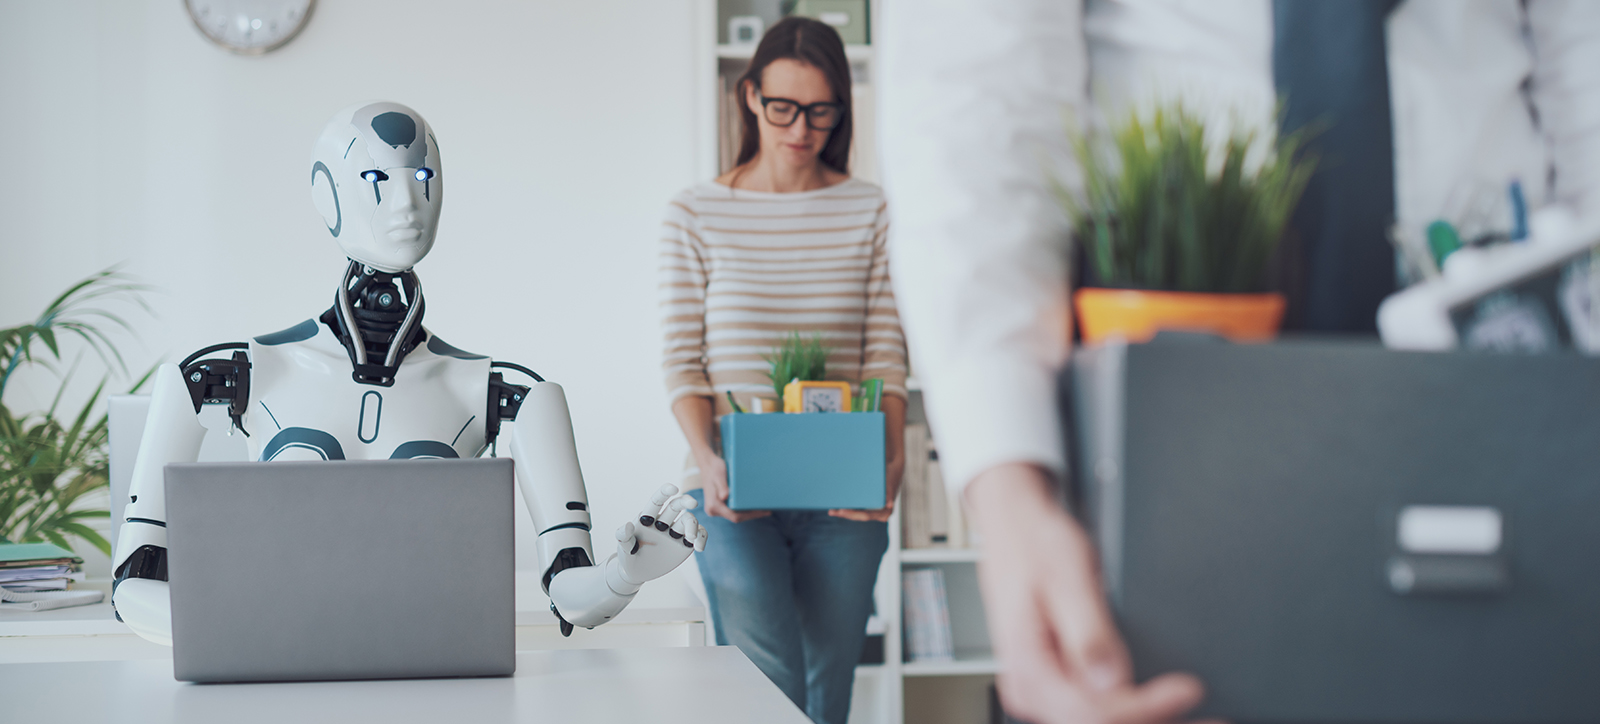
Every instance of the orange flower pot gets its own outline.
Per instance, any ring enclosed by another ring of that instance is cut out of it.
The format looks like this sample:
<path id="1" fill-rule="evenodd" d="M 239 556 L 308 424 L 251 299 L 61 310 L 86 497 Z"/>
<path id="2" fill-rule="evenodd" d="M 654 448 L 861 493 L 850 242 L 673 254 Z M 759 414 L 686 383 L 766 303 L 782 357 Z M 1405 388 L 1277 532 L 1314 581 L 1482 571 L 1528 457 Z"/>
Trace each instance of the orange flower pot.
<path id="1" fill-rule="evenodd" d="M 1269 341 L 1276 336 L 1285 308 L 1284 296 L 1276 293 L 1252 294 L 1224 294 L 1131 290 L 1100 288 L 1081 288 L 1074 293 L 1074 306 L 1084 342 L 1092 343 L 1117 335 L 1131 342 L 1146 342 L 1161 330 L 1215 333 L 1234 341 L 1251 342 Z"/>

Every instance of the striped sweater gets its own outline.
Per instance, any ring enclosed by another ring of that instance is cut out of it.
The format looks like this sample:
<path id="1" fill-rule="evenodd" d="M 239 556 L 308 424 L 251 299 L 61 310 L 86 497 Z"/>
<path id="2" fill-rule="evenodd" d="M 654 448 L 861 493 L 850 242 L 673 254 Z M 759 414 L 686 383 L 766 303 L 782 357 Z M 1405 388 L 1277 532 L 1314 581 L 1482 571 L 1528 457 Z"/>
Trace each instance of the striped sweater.
<path id="1" fill-rule="evenodd" d="M 906 397 L 907 353 L 891 287 L 888 265 L 886 204 L 881 188 L 852 178 L 822 189 L 797 193 L 771 193 L 736 190 L 719 184 L 701 183 L 677 195 L 668 205 L 660 244 L 659 288 L 664 340 L 664 370 L 671 403 L 690 395 L 713 397 L 717 416 L 731 412 L 724 393 L 731 392 L 747 410 L 753 397 L 775 398 L 765 357 L 793 330 L 807 338 L 819 332 L 829 349 L 826 378 L 854 383 L 875 377 L 884 379 L 884 394 Z"/>

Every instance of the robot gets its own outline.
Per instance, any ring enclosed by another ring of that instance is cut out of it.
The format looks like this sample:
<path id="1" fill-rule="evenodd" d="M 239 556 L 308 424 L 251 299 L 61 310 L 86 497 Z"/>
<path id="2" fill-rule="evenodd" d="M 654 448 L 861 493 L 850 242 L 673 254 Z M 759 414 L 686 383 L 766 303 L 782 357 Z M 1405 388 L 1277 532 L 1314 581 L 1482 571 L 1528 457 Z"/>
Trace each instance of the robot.
<path id="1" fill-rule="evenodd" d="M 115 546 L 113 603 L 120 619 L 145 639 L 170 646 L 163 466 L 196 460 L 205 431 L 196 417 L 204 404 L 226 405 L 232 427 L 246 435 L 250 456 L 258 461 L 476 457 L 495 445 L 503 424 L 511 421 L 509 447 L 518 483 L 536 526 L 543 585 L 566 636 L 577 626 L 592 628 L 612 618 L 629 603 L 642 584 L 670 572 L 706 543 L 707 534 L 690 513 L 696 502 L 668 484 L 657 491 L 638 517 L 617 529 L 618 552 L 596 565 L 591 543 L 588 505 L 564 391 L 525 367 L 458 350 L 424 327 L 425 299 L 415 266 L 432 248 L 444 193 L 440 154 L 430 126 L 417 112 L 396 103 L 374 102 L 345 108 L 325 127 L 315 147 L 310 170 L 313 201 L 328 230 L 349 260 L 327 312 L 282 331 L 200 350 L 181 363 L 158 368 L 145 432 L 137 454 L 123 523 Z M 509 383 L 498 369 L 530 376 L 532 385 Z M 206 356 L 233 349 L 228 358 Z"/>

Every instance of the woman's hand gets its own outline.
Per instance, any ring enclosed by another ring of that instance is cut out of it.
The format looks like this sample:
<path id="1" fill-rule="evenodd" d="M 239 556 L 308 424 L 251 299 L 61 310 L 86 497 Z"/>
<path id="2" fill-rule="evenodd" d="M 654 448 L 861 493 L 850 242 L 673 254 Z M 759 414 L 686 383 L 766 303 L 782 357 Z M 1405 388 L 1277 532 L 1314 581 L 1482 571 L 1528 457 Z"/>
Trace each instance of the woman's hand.
<path id="1" fill-rule="evenodd" d="M 850 520 L 865 522 L 869 521 L 886 522 L 892 515 L 903 479 L 903 474 L 906 463 L 904 449 L 905 401 L 899 397 L 884 396 L 881 402 L 881 411 L 885 414 L 886 506 L 877 510 L 835 509 L 829 511 L 829 515 Z"/>
<path id="2" fill-rule="evenodd" d="M 729 495 L 726 462 L 718 455 L 708 450 L 695 455 L 705 493 L 706 512 L 714 516 L 721 517 L 735 523 L 739 523 L 771 515 L 771 511 L 735 511 L 725 506 Z"/>
<path id="3" fill-rule="evenodd" d="M 705 508 L 707 513 L 737 523 L 770 515 L 770 511 L 733 511 L 725 505 L 729 495 L 726 464 L 713 446 L 712 426 L 714 421 L 714 410 L 711 397 L 683 397 L 673 404 L 672 410 L 684 433 L 699 471 L 705 493 Z"/>
<path id="4" fill-rule="evenodd" d="M 903 453 L 890 460 L 886 466 L 886 497 L 887 505 L 883 508 L 871 510 L 855 509 L 833 509 L 828 511 L 828 515 L 855 521 L 866 522 L 870 521 L 885 522 L 889 520 L 894 510 L 903 475 L 905 461 Z"/>

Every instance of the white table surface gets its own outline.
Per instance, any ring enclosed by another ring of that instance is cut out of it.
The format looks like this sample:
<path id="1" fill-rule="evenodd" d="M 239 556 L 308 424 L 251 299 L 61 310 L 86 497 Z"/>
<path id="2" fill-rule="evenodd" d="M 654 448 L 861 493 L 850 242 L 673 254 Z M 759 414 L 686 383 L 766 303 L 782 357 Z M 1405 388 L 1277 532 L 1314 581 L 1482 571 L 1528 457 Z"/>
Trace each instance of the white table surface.
<path id="1" fill-rule="evenodd" d="M 394 722 L 561 722 L 681 724 L 809 724 L 809 720 L 735 647 L 614 649 L 519 652 L 514 677 L 304 683 L 190 684 L 174 681 L 169 660 L 90 662 L 0 665 L 0 708 L 6 721 L 27 722 L 205 723 L 226 722 Z"/>
<path id="2" fill-rule="evenodd" d="M 42 611 L 0 610 L 0 638 L 11 636 L 68 636 L 133 634 L 128 627 L 115 619 L 115 613 L 109 601 L 110 581 L 93 581 L 76 587 L 82 589 L 97 589 L 107 594 L 103 603 Z M 706 621 L 707 616 L 704 608 L 677 574 L 645 584 L 632 603 L 611 622 L 618 624 L 653 624 Z M 555 626 L 559 623 L 549 609 L 550 601 L 542 591 L 538 574 L 519 570 L 516 575 L 516 626 Z"/>

